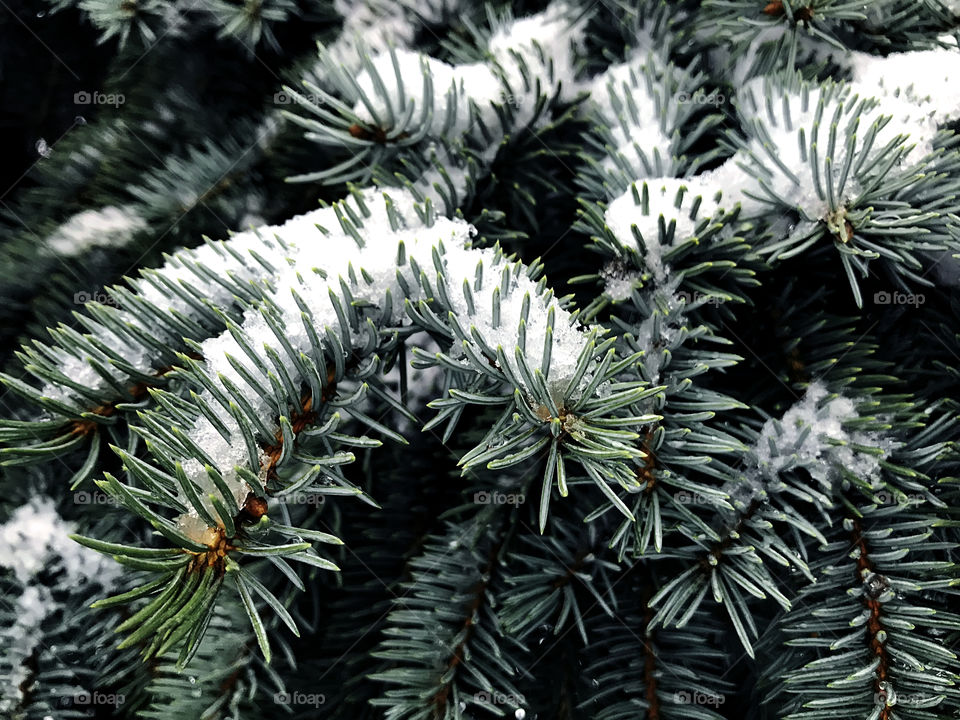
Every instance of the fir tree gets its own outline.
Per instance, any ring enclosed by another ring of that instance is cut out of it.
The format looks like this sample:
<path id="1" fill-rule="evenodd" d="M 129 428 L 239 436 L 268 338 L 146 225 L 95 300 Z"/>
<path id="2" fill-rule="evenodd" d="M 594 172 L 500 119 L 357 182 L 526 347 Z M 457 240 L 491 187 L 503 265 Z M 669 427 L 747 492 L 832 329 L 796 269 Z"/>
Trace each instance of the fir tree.
<path id="1" fill-rule="evenodd" d="M 472 4 L 453 0 L 411 2 L 49 0 L 41 6 L 3 6 L 10 154 L 0 225 L 3 361 L 0 432 L 0 714 L 16 720 L 107 718 L 479 720 L 485 718 L 908 720 L 960 718 L 959 444 L 960 288 L 960 4 L 943 0 L 681 0 Z"/>

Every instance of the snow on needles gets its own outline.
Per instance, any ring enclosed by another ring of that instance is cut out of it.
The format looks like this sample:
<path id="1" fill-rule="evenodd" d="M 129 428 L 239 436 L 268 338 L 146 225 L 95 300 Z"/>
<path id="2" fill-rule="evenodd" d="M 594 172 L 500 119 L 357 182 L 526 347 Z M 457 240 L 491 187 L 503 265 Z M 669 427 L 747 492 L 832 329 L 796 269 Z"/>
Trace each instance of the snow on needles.
<path id="1" fill-rule="evenodd" d="M 162 317 L 181 316 L 192 319 L 198 315 L 190 301 L 170 292 L 170 287 L 190 288 L 194 294 L 219 307 L 228 306 L 243 284 L 261 281 L 270 275 L 268 269 L 249 254 L 253 247 L 264 261 L 276 263 L 283 261 L 281 247 L 272 239 L 275 234 L 306 233 L 318 240 L 323 236 L 316 224 L 328 225 L 337 223 L 333 209 L 325 208 L 294 218 L 280 226 L 266 226 L 236 234 L 228 241 L 212 242 L 194 249 L 183 249 L 168 257 L 163 267 L 141 271 L 142 278 L 130 281 L 130 287 L 142 301 L 155 308 L 157 315 Z M 96 340 L 140 372 L 150 373 L 155 365 L 157 353 L 153 344 L 144 341 L 144 337 L 153 338 L 158 344 L 181 348 L 181 335 L 158 324 L 150 316 L 120 308 L 106 308 L 135 331 L 119 335 L 102 326 L 93 333 Z M 94 359 L 120 383 L 134 381 L 114 363 L 110 355 L 98 351 L 73 353 L 55 346 L 51 352 L 59 359 L 61 372 L 77 384 L 92 390 L 112 392 L 110 384 L 94 370 L 89 361 Z M 86 404 L 72 387 L 58 383 L 48 383 L 41 390 L 45 396 L 82 407 Z"/>
<path id="2" fill-rule="evenodd" d="M 760 475 L 771 479 L 788 469 L 802 466 L 814 478 L 826 486 L 838 475 L 838 467 L 860 477 L 874 481 L 879 477 L 880 462 L 894 445 L 874 433 L 852 432 L 844 428 L 844 423 L 859 417 L 855 404 L 850 398 L 839 395 L 827 399 L 830 394 L 822 382 L 814 382 L 808 388 L 803 398 L 796 403 L 779 419 L 769 419 L 764 425 L 756 442 L 755 449 Z M 850 444 L 882 448 L 884 452 L 879 456 L 856 450 Z"/>
<path id="3" fill-rule="evenodd" d="M 0 630 L 0 656 L 9 681 L 0 690 L 0 712 L 12 712 L 22 701 L 21 683 L 29 677 L 29 668 L 23 664 L 41 641 L 41 623 L 59 607 L 50 589 L 36 578 L 42 569 L 53 570 L 63 574 L 59 587 L 74 588 L 83 584 L 95 582 L 105 588 L 111 588 L 121 573 L 120 567 L 99 553 L 79 545 L 67 536 L 74 528 L 60 517 L 51 499 L 35 497 L 14 511 L 6 523 L 0 526 L 0 567 L 11 571 L 18 582 L 24 586 L 13 611 L 14 623 Z"/>
<path id="4" fill-rule="evenodd" d="M 694 237 L 706 227 L 710 220 L 733 204 L 724 201 L 722 192 L 712 185 L 695 177 L 682 179 L 672 178 L 654 178 L 633 186 L 609 204 L 605 212 L 605 223 L 611 232 L 628 253 L 637 253 L 643 264 L 658 282 L 663 282 L 669 273 L 663 257 L 670 249 Z M 623 288 L 617 283 L 609 290 L 616 295 L 622 294 Z"/>
<path id="5" fill-rule="evenodd" d="M 102 555 L 77 544 L 67 536 L 72 530 L 72 526 L 61 518 L 51 499 L 35 497 L 28 503 L 17 508 L 6 523 L 0 526 L 0 566 L 12 570 L 18 581 L 26 584 L 44 567 L 54 564 L 66 573 L 68 586 L 84 580 L 96 580 L 104 585 L 110 581 L 110 573 L 104 574 L 105 568 L 116 569 L 114 564 L 104 560 Z"/>
<path id="6" fill-rule="evenodd" d="M 211 381 L 225 387 L 224 379 L 242 389 L 255 412 L 269 427 L 277 427 L 277 407 L 273 404 L 267 369 L 273 370 L 264 347 L 274 347 L 285 372 L 296 385 L 305 381 L 298 368 L 299 354 L 314 355 L 307 323 L 322 337 L 327 326 L 342 340 L 347 355 L 367 344 L 366 327 L 357 332 L 341 325 L 333 296 L 342 298 L 345 284 L 355 303 L 383 308 L 389 295 L 393 315 L 384 321 L 397 325 L 407 322 L 403 300 L 449 302 L 449 312 L 467 332 L 474 326 L 489 347 L 501 346 L 515 376 L 519 325 L 525 297 L 529 305 L 526 327 L 525 359 L 532 369 L 542 367 L 547 319 L 552 310 L 555 318 L 547 383 L 564 384 L 572 377 L 587 337 L 571 327 L 571 317 L 544 286 L 531 280 L 521 263 L 509 263 L 497 249 L 470 249 L 473 227 L 460 219 L 436 218 L 427 228 L 412 210 L 401 214 L 407 225 L 393 231 L 378 188 L 371 188 L 363 192 L 361 204 L 371 213 L 357 229 L 362 246 L 345 230 L 332 230 L 318 242 L 308 228 L 290 222 L 282 238 L 288 249 L 281 270 L 273 277 L 265 295 L 276 324 L 284 330 L 282 343 L 258 309 L 247 310 L 240 328 L 241 343 L 229 331 L 202 343 L 203 369 Z M 250 463 L 244 436 L 231 416 L 208 390 L 201 397 L 216 412 L 229 437 L 225 437 L 203 414 L 186 433 L 215 463 L 238 504 L 242 504 L 249 488 L 234 468 Z M 201 490 L 201 497 L 219 494 L 201 462 L 194 458 L 183 458 L 183 469 Z M 194 510 L 179 519 L 180 528 L 191 538 L 205 542 L 210 539 L 207 526 Z M 391 198 L 400 209 L 412 206 L 412 196 L 392 190 Z M 419 284 L 424 276 L 435 290 L 441 282 L 445 291 L 428 298 Z M 448 350 L 452 357 L 463 357 L 462 340 Z M 244 345 L 256 352 L 263 362 L 252 363 Z M 479 353 L 482 344 L 469 340 Z M 234 364 L 242 365 L 246 372 L 239 372 Z M 465 371 L 471 367 L 464 358 Z"/>
<path id="7" fill-rule="evenodd" d="M 447 141 L 473 133 L 492 158 L 500 143 L 485 140 L 478 129 L 478 121 L 491 133 L 503 135 L 530 122 L 536 109 L 538 95 L 559 92 L 562 99 L 571 99 L 581 88 L 575 80 L 575 59 L 577 48 L 582 47 L 585 18 L 573 22 L 570 8 L 564 3 L 554 3 L 541 13 L 506 23 L 493 34 L 488 47 L 492 61 L 452 65 L 423 54 L 401 49 L 392 53 L 382 52 L 371 59 L 373 71 L 365 70 L 355 79 L 366 100 L 357 100 L 352 111 L 368 124 L 380 126 L 384 118 L 401 119 L 412 106 L 412 119 L 417 123 L 426 109 L 432 110 L 425 133 L 430 138 L 443 138 Z M 495 105 L 509 105 L 514 112 L 511 128 L 503 128 Z"/>
<path id="8" fill-rule="evenodd" d="M 890 54 L 882 57 L 856 52 L 851 53 L 848 63 L 852 73 L 852 80 L 865 92 L 871 92 L 884 100 L 884 110 L 890 114 L 910 132 L 911 141 L 918 144 L 921 156 L 930 151 L 930 142 L 938 126 L 960 116 L 960 90 L 955 79 L 960 75 L 960 51 L 956 47 L 949 49 L 940 49 Z"/>
<path id="9" fill-rule="evenodd" d="M 619 169 L 632 175 L 631 179 L 657 175 L 675 175 L 680 164 L 677 159 L 680 137 L 678 133 L 695 111 L 699 80 L 685 70 L 668 64 L 656 54 L 634 51 L 626 62 L 612 65 L 590 81 L 589 88 L 591 102 L 601 124 L 608 129 L 612 146 L 600 162 L 600 167 L 609 172 Z"/>
<path id="10" fill-rule="evenodd" d="M 108 206 L 95 210 L 87 210 L 73 215 L 53 232 L 47 239 L 47 249 L 54 254 L 67 257 L 76 256 L 94 247 L 122 246 L 128 243 L 135 234 L 147 228 L 147 222 L 131 208 Z"/>

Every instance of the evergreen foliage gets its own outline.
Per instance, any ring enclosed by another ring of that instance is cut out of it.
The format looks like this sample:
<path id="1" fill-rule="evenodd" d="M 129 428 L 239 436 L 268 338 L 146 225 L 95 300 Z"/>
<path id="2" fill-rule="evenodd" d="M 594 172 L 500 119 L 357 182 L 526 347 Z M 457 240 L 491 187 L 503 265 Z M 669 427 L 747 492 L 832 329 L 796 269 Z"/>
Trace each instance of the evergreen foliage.
<path id="1" fill-rule="evenodd" d="M 4 68 L 32 53 L 57 69 L 15 101 L 48 109 L 12 114 L 10 189 L 0 197 L 0 300 L 3 340 L 0 408 L 0 714 L 15 720 L 107 718 L 479 720 L 485 718 L 912 720 L 960 718 L 960 489 L 957 435 L 960 295 L 960 4 L 943 0 L 718 0 L 501 3 L 280 0 L 188 2 L 49 0 L 47 9 L 3 5 L 4 20 L 23 29 L 0 52 Z M 72 42 L 87 46 L 74 72 Z"/>

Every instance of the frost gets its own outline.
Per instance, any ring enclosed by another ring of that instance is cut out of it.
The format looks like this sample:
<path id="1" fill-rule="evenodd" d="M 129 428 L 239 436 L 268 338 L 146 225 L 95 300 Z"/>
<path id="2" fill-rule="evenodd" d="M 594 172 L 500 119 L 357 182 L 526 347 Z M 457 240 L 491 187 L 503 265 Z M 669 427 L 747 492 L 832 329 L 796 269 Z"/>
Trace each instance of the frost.
<path id="1" fill-rule="evenodd" d="M 114 247 L 126 245 L 135 234 L 147 229 L 147 222 L 130 207 L 107 206 L 96 210 L 88 210 L 75 214 L 56 229 L 47 239 L 47 249 L 54 254 L 67 257 L 73 257 L 95 247 Z"/>

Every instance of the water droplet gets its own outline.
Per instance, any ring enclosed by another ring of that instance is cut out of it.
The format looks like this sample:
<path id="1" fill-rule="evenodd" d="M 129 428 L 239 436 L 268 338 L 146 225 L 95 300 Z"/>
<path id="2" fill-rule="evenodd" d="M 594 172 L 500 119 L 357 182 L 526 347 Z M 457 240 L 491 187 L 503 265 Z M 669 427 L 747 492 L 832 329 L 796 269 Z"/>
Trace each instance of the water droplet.
<path id="1" fill-rule="evenodd" d="M 190 684 L 195 684 L 196 682 L 196 677 L 194 676 L 189 676 L 188 681 L 189 679 Z"/>
<path id="2" fill-rule="evenodd" d="M 514 716 L 517 720 L 524 720 L 526 714 L 525 710 L 521 708 L 517 708 L 515 711 Z"/>
<path id="3" fill-rule="evenodd" d="M 36 15 L 37 18 L 43 18 L 47 14 L 46 11 L 38 11 Z"/>
<path id="4" fill-rule="evenodd" d="M 458 703 L 458 707 L 461 712 L 465 710 L 466 708 L 466 703 L 462 701 Z"/>
<path id="5" fill-rule="evenodd" d="M 591 682 L 592 686 L 596 688 L 600 686 L 600 683 L 598 679 L 595 678 L 591 680 Z"/>
<path id="6" fill-rule="evenodd" d="M 44 158 L 48 157 L 51 153 L 51 149 L 44 138 L 41 138 L 37 140 L 35 147 L 38 154 Z"/>

